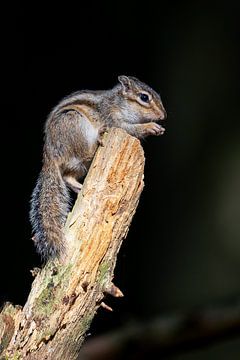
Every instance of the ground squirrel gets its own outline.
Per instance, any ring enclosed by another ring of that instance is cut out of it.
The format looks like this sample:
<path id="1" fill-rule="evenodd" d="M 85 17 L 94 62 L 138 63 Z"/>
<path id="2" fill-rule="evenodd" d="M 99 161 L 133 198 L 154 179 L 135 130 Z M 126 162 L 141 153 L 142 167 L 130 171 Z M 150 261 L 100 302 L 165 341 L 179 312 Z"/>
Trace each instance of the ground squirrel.
<path id="1" fill-rule="evenodd" d="M 133 77 L 118 76 L 119 83 L 110 90 L 98 91 L 90 91 L 86 90 L 73 93 L 62 100 L 50 113 L 45 125 L 45 141 L 43 151 L 43 165 L 31 198 L 30 219 L 34 234 L 33 239 L 38 252 L 45 261 L 51 257 L 57 257 L 64 253 L 64 242 L 63 228 L 69 209 L 70 197 L 69 188 L 78 193 L 81 188 L 80 180 L 86 175 L 103 133 L 109 127 L 119 127 L 124 129 L 130 134 L 139 138 L 143 138 L 149 135 L 160 135 L 164 133 L 164 128 L 155 122 L 166 118 L 166 113 L 159 95 L 146 84 Z"/>

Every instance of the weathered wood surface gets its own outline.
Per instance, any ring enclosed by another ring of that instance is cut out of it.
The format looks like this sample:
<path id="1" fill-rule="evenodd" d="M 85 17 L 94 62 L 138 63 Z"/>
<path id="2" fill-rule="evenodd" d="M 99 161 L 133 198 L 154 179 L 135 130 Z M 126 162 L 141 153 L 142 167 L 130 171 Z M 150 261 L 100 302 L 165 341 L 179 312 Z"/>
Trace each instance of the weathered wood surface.
<path id="1" fill-rule="evenodd" d="M 126 236 L 143 188 L 144 155 L 139 140 L 129 135 L 121 129 L 111 129 L 104 139 L 103 146 L 99 147 L 76 203 L 66 222 L 65 231 L 67 243 L 67 254 L 63 262 L 48 262 L 42 270 L 37 274 L 27 301 L 23 309 L 6 304 L 0 315 L 0 359 L 46 359 L 51 360 L 66 359 L 71 360 L 77 357 L 85 335 L 104 297 L 104 292 L 111 292 L 118 296 L 122 295 L 120 291 L 112 285 L 112 279 L 117 257 L 122 241 Z"/>

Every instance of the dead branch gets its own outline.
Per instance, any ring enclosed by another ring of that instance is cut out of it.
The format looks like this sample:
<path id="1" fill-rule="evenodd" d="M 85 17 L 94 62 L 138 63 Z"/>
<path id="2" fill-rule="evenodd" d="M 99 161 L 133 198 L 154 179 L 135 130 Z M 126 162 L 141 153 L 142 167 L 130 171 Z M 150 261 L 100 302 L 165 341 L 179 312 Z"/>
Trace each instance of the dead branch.
<path id="1" fill-rule="evenodd" d="M 34 281 L 27 301 L 23 309 L 9 304 L 5 305 L 0 315 L 0 359 L 46 359 L 51 360 L 66 359 L 71 360 L 77 358 L 81 346 L 86 332 L 102 301 L 105 292 L 110 293 L 114 296 L 123 296 L 121 292 L 112 282 L 113 274 L 117 256 L 122 240 L 126 237 L 131 220 L 135 212 L 143 186 L 144 154 L 139 141 L 120 129 L 111 129 L 104 139 L 104 146 L 99 147 L 76 203 L 66 222 L 65 231 L 67 242 L 67 255 L 63 262 L 49 261 L 37 275 Z"/>

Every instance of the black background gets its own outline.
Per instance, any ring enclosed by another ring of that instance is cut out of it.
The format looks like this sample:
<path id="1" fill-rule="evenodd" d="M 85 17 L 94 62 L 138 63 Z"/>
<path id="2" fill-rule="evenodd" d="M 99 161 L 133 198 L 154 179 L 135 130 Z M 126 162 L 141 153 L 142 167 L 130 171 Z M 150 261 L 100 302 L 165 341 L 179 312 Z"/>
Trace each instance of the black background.
<path id="1" fill-rule="evenodd" d="M 147 83 L 160 93 L 168 114 L 166 133 L 163 137 L 149 138 L 143 143 L 146 156 L 145 189 L 129 233 L 120 253 L 116 273 L 116 282 L 126 295 L 123 300 L 107 300 L 115 309 L 113 315 L 100 311 L 92 326 L 92 334 L 96 335 L 136 319 L 144 320 L 168 312 L 183 311 L 236 297 L 239 293 L 240 260 L 239 195 L 240 168 L 239 119 L 239 6 L 237 1 L 219 2 L 141 2 L 82 2 L 59 5 L 55 8 L 37 6 L 30 8 L 18 6 L 3 13 L 1 84 L 3 103 L 1 109 L 1 160 L 2 169 L 1 186 L 2 190 L 0 296 L 1 303 L 7 300 L 23 305 L 30 289 L 32 279 L 30 269 L 41 264 L 31 241 L 31 230 L 28 219 L 29 199 L 41 166 L 43 127 L 48 112 L 64 96 L 79 89 L 106 89 L 114 86 L 120 74 L 132 75 Z M 234 343 L 233 357 L 240 352 L 240 345 Z"/>

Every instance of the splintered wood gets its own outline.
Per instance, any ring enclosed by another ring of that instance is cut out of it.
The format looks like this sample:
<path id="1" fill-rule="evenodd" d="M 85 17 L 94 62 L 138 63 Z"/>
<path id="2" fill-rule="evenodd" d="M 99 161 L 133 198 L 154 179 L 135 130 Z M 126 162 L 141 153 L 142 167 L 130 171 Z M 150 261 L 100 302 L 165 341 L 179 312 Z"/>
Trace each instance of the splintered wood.
<path id="1" fill-rule="evenodd" d="M 65 231 L 67 246 L 66 256 L 60 261 L 49 261 L 41 271 L 37 274 L 27 301 L 22 310 L 9 305 L 5 307 L 0 315 L 0 359 L 47 359 L 52 360 L 65 359 L 76 360 L 86 332 L 100 305 L 111 311 L 111 307 L 102 302 L 105 292 L 117 297 L 123 296 L 122 292 L 112 283 L 113 275 L 117 257 L 122 241 L 126 236 L 143 188 L 144 155 L 139 140 L 129 135 L 124 130 L 113 128 L 106 134 L 103 143 L 98 149 L 75 205 L 66 222 Z"/>

